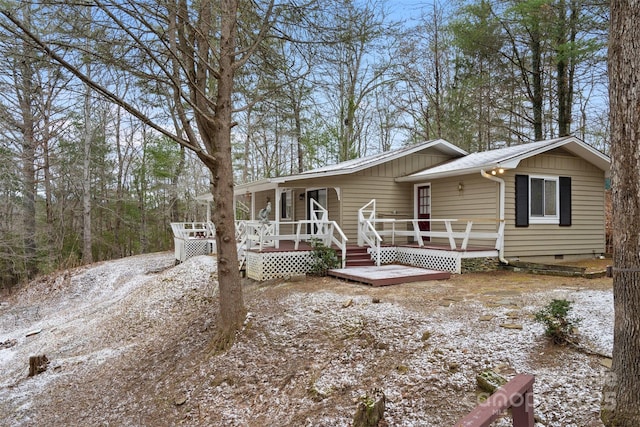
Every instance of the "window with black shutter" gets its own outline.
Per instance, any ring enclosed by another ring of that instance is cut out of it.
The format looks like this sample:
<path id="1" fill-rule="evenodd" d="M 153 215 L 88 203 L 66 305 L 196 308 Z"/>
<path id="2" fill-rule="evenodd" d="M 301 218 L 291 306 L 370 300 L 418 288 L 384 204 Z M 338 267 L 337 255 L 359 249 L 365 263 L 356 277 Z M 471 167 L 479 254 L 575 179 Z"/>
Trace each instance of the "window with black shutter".
<path id="1" fill-rule="evenodd" d="M 515 179 L 516 207 L 516 227 L 527 227 L 531 224 L 557 224 L 563 226 L 571 226 L 571 177 L 516 175 Z"/>

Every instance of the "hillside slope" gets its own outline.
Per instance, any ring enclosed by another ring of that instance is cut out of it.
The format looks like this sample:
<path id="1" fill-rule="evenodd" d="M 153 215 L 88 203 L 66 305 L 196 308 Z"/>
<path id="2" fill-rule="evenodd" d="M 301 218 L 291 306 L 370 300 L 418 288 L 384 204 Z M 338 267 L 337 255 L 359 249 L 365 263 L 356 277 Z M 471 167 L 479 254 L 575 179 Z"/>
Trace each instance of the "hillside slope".
<path id="1" fill-rule="evenodd" d="M 448 281 L 415 283 L 384 288 L 372 288 L 325 278 L 312 278 L 300 282 L 244 283 L 248 314 L 246 325 L 233 348 L 224 354 L 212 354 L 208 345 L 215 332 L 217 301 L 214 257 L 195 257 L 174 268 L 172 253 L 159 253 L 96 264 L 42 278 L 0 302 L 0 354 L 0 425 L 130 425 L 151 426 L 166 425 L 223 426 L 349 425 L 359 396 L 377 387 L 387 395 L 386 421 L 389 425 L 450 426 L 477 403 L 475 375 L 489 367 L 509 377 L 517 372 L 535 373 L 536 417 L 546 426 L 597 426 L 601 387 L 607 371 L 596 357 L 545 345 L 541 328 L 530 316 L 553 297 L 574 300 L 576 314 L 584 319 L 580 331 L 584 344 L 599 352 L 611 353 L 613 318 L 610 279 L 584 280 L 501 273 L 457 276 Z M 29 356 L 43 354 L 51 361 L 47 371 L 34 377 L 27 378 Z M 523 329 L 505 329 L 505 323 L 517 324 Z"/>

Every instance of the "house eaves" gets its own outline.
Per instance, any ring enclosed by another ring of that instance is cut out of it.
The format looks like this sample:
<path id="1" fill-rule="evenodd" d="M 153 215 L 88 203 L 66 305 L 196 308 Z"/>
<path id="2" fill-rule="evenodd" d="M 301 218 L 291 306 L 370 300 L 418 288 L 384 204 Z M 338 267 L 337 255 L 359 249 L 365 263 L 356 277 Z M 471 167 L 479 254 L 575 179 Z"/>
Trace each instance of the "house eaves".
<path id="1" fill-rule="evenodd" d="M 489 170 L 501 168 L 507 170 L 516 168 L 522 160 L 535 156 L 554 149 L 562 147 L 575 155 L 584 159 L 604 171 L 608 177 L 610 165 L 609 158 L 575 137 L 564 137 L 551 140 L 542 141 L 510 147 L 471 154 L 407 176 L 396 178 L 397 182 L 418 182 L 427 179 L 434 179 L 478 173 L 482 170 Z"/>
<path id="2" fill-rule="evenodd" d="M 239 184 L 234 187 L 234 195 L 241 195 L 246 193 L 263 191 L 272 190 L 278 187 L 278 182 L 274 180 L 277 178 L 266 178 L 260 180 L 242 184 Z"/>
<path id="3" fill-rule="evenodd" d="M 303 172 L 299 174 L 290 176 L 277 178 L 282 180 L 281 182 L 322 177 L 351 174 L 391 161 L 395 160 L 428 148 L 435 148 L 442 152 L 451 156 L 463 156 L 469 153 L 442 139 L 438 139 L 415 144 L 398 149 L 351 160 Z"/>

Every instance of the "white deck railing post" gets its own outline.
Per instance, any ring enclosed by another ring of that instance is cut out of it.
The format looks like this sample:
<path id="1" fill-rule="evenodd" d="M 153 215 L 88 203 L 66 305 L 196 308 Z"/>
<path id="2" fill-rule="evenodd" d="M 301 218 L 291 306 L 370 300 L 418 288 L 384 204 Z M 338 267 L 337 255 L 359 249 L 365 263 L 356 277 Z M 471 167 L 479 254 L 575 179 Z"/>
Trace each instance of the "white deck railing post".
<path id="1" fill-rule="evenodd" d="M 377 266 L 380 266 L 381 258 L 380 249 L 382 238 L 375 228 L 376 216 L 376 200 L 373 199 L 358 210 L 358 246 L 364 246 L 365 244 L 374 250 L 375 261 Z"/>

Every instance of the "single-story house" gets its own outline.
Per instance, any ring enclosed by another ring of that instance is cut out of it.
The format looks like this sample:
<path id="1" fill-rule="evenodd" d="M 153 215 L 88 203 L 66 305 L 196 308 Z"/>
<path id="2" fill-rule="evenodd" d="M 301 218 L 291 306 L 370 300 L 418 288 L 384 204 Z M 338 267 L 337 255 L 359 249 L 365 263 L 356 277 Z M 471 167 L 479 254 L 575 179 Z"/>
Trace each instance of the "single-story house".
<path id="1" fill-rule="evenodd" d="M 320 217 L 338 230 L 344 245 L 369 247 L 369 252 L 377 263 L 399 262 L 460 273 L 462 260 L 491 258 L 505 262 L 516 259 L 524 261 L 543 261 L 597 256 L 605 253 L 605 178 L 609 175 L 610 158 L 575 137 L 570 136 L 471 154 L 442 139 L 429 141 L 378 154 L 315 169 L 294 175 L 265 179 L 235 186 L 236 201 L 248 210 L 246 223 L 269 224 L 271 236 L 285 236 L 271 241 L 270 251 L 265 251 L 265 246 L 246 245 L 247 250 L 257 252 L 287 252 L 274 269 L 288 274 L 286 257 L 293 253 L 281 245 L 287 239 L 309 236 L 318 226 L 311 223 Z"/>

